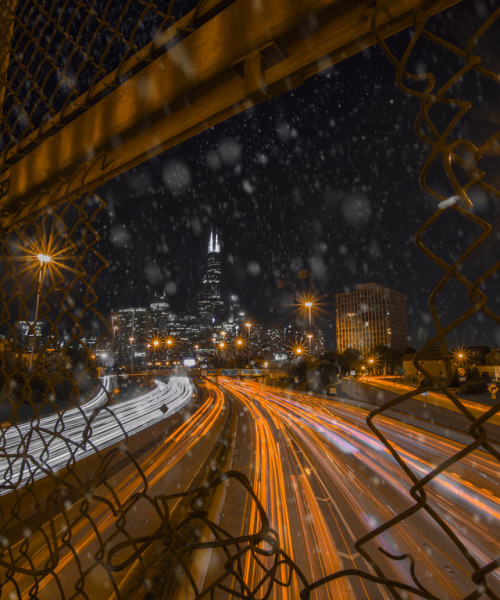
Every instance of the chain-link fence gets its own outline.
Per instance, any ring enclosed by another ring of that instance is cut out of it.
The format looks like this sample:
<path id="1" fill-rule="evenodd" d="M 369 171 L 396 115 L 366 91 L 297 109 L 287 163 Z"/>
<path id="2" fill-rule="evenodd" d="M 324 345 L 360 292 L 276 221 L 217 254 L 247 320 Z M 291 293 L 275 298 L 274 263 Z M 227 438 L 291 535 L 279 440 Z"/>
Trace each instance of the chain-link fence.
<path id="1" fill-rule="evenodd" d="M 424 3 L 415 11 L 412 37 L 402 55 L 396 56 L 376 31 L 384 6 L 371 3 L 373 33 L 395 69 L 398 87 L 419 102 L 414 131 L 430 151 L 420 177 L 421 188 L 436 201 L 436 210 L 416 234 L 416 243 L 421 250 L 444 274 L 428 301 L 437 333 L 418 353 L 414 362 L 429 384 L 392 401 L 369 414 L 368 424 L 413 483 L 409 492 L 415 504 L 357 541 L 356 548 L 371 567 L 371 571 L 343 570 L 311 583 L 282 548 L 259 500 L 245 476 L 231 471 L 190 491 L 167 496 L 150 493 L 155 474 L 126 446 L 104 451 L 94 444 L 97 418 L 108 413 L 125 438 L 128 434 L 110 407 L 113 383 L 100 377 L 95 354 L 96 335 L 105 319 L 99 314 L 95 286 L 107 263 L 98 250 L 99 233 L 92 225 L 104 202 L 84 187 L 80 198 L 23 221 L 16 229 L 2 232 L 0 418 L 1 507 L 0 512 L 0 596 L 40 598 L 50 579 L 50 593 L 69 598 L 124 597 L 139 584 L 151 597 L 168 598 L 178 578 L 186 577 L 193 597 L 266 598 L 277 587 L 287 587 L 293 575 L 299 580 L 302 598 L 311 598 L 329 582 L 345 577 L 372 580 L 397 598 L 410 597 L 437 598 L 419 582 L 414 557 L 370 554 L 368 544 L 422 510 L 431 518 L 440 534 L 450 540 L 469 564 L 471 592 L 466 598 L 497 597 L 488 583 L 500 559 L 480 563 L 434 507 L 425 489 L 435 478 L 479 448 L 499 461 L 498 448 L 489 440 L 484 425 L 500 410 L 499 402 L 478 418 L 446 385 L 436 378 L 419 363 L 419 357 L 437 343 L 448 361 L 447 336 L 479 312 L 497 326 L 500 320 L 490 295 L 500 263 L 493 258 L 481 272 L 471 274 L 462 268 L 470 258 L 487 249 L 497 224 L 480 217 L 473 204 L 478 193 L 496 203 L 500 198 L 495 163 L 499 148 L 500 129 L 479 140 L 465 125 L 469 111 L 480 101 L 482 80 L 498 87 L 497 54 L 491 52 L 500 19 L 500 8 L 484 18 L 480 29 L 466 36 L 456 30 L 444 36 L 429 20 L 433 3 Z M 180 14 L 196 7 L 171 1 L 163 11 L 152 2 L 139 0 L 117 3 L 110 0 L 47 2 L 4 0 L 0 6 L 0 173 L 155 57 L 164 33 Z M 427 390 L 440 390 L 470 423 L 470 444 L 423 477 L 414 471 L 377 424 L 377 417 Z M 230 479 L 240 482 L 257 507 L 261 524 L 259 532 L 235 538 L 210 519 L 209 500 Z M 471 222 L 479 233 L 452 261 L 427 245 L 426 233 L 453 217 Z M 198 589 L 187 557 L 210 548 L 223 553 L 219 574 L 206 589 Z M 471 307 L 444 324 L 438 302 L 452 280 L 462 287 Z M 384 565 L 387 561 L 409 559 L 414 585 L 388 578 Z M 422 43 L 432 46 L 446 68 L 434 74 L 418 62 Z M 243 565 L 249 556 L 264 570 L 261 585 L 249 590 Z M 112 474 L 125 463 L 135 484 L 116 491 Z M 133 513 L 142 510 L 152 515 L 149 531 L 133 523 Z M 464 97 L 459 83 L 474 75 L 475 96 Z M 78 460 L 80 452 L 93 452 L 92 466 L 82 470 Z M 70 590 L 62 571 L 69 563 L 73 582 Z M 100 533 L 112 522 L 112 533 L 105 540 Z M 212 539 L 199 539 L 204 527 L 210 531 Z M 78 432 L 70 427 L 75 415 L 79 415 Z M 56 467 L 48 458 L 56 453 L 60 459 Z M 172 502 L 183 509 L 172 516 Z M 81 541 L 86 535 L 92 538 L 89 545 Z"/>
<path id="2" fill-rule="evenodd" d="M 4 0 L 0 9 L 2 20 L 0 58 L 0 98 L 2 102 L 0 150 L 1 154 L 0 171 L 23 155 L 47 135 L 62 127 L 153 59 L 162 43 L 161 34 L 173 24 L 183 9 L 185 13 L 192 3 L 169 2 L 163 12 L 155 3 L 139 0 L 117 3 L 105 0 L 58 2 L 40 2 Z"/>

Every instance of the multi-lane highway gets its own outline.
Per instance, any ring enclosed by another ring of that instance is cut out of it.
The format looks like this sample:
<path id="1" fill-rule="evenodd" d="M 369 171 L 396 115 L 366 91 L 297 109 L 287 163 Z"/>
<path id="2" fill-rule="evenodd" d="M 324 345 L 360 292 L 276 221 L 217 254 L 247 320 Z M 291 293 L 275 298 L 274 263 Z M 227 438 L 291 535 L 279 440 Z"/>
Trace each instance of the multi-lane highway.
<path id="1" fill-rule="evenodd" d="M 263 506 L 281 546 L 295 566 L 279 565 L 270 598 L 277 600 L 297 600 L 305 585 L 344 568 L 372 572 L 365 558 L 354 548 L 354 541 L 415 504 L 409 493 L 412 482 L 381 442 L 367 429 L 366 410 L 314 396 L 284 391 L 249 382 L 221 378 L 218 386 L 205 380 L 196 401 L 170 429 L 165 419 L 165 434 L 150 426 L 192 397 L 191 384 L 184 380 L 171 381 L 165 389 L 161 384 L 149 395 L 92 412 L 91 441 L 105 444 L 114 437 L 110 426 L 118 421 L 130 431 L 146 428 L 139 436 L 144 446 L 117 449 L 111 456 L 119 466 L 109 470 L 113 476 L 79 497 L 66 498 L 46 527 L 37 532 L 26 532 L 0 556 L 0 577 L 6 597 L 66 598 L 77 589 L 90 598 L 142 598 L 146 589 L 137 580 L 154 580 L 156 564 L 149 553 L 161 558 L 162 543 L 154 541 L 168 516 L 161 497 L 199 485 L 202 471 L 222 439 L 233 441 L 223 466 L 245 472 Z M 425 487 L 430 505 L 460 540 L 472 560 L 483 566 L 498 555 L 500 534 L 499 479 L 497 464 L 486 454 L 476 449 Z M 410 557 L 391 561 L 386 554 L 414 557 L 417 580 L 439 600 L 464 598 L 475 589 L 469 577 L 474 568 L 427 514 L 422 511 L 396 524 L 364 547 L 385 576 L 413 586 Z M 451 440 L 379 415 L 377 425 L 418 479 L 464 448 L 465 436 Z M 243 486 L 233 479 L 223 484 L 224 492 L 210 512 L 223 530 L 236 537 L 257 532 L 261 526 L 258 509 Z M 219 600 L 239 597 L 227 588 L 264 598 L 271 580 L 264 577 L 265 569 L 272 568 L 272 559 L 248 552 L 241 558 L 243 586 L 229 572 L 213 596 Z M 315 600 L 340 598 L 373 600 L 393 598 L 386 588 L 358 577 L 342 578 L 319 587 L 310 596 Z M 225 572 L 228 557 L 214 549 L 207 560 L 196 560 L 197 580 L 207 587 Z M 488 586 L 500 598 L 500 579 L 498 572 L 488 576 Z M 168 412 L 164 412 L 165 394 L 171 394 Z M 98 427 L 100 412 L 111 416 Z M 182 597 L 191 598 L 188 585 L 183 588 Z M 68 418 L 65 434 L 69 434 L 72 420 Z M 139 547 L 141 560 L 132 557 Z M 168 503 L 174 513 L 178 503 Z"/>
<path id="2" fill-rule="evenodd" d="M 371 569 L 353 547 L 354 540 L 413 505 L 409 490 L 412 484 L 385 447 L 366 427 L 366 411 L 304 394 L 285 393 L 257 384 L 225 379 L 223 384 L 241 406 L 238 430 L 246 433 L 237 446 L 234 467 L 243 469 L 249 476 L 286 553 L 295 561 L 310 582 L 342 568 Z M 487 454 L 476 451 L 437 477 L 427 488 L 430 505 L 458 537 L 479 565 L 498 557 L 500 533 L 499 479 L 498 466 Z M 411 554 L 416 559 L 416 573 L 420 583 L 439 599 L 463 598 L 474 589 L 469 576 L 474 569 L 428 515 L 422 511 L 395 526 L 366 546 L 384 575 L 413 586 L 409 560 L 387 560 L 384 551 L 393 555 Z M 380 416 L 378 425 L 415 475 L 420 478 L 463 448 L 462 444 Z M 330 583 L 317 590 L 317 598 L 389 598 L 387 591 L 356 577 Z M 246 498 L 245 513 L 235 518 L 234 507 L 242 504 L 240 492 L 234 484 L 221 525 L 240 534 L 251 533 L 259 528 L 256 507 Z M 301 587 L 300 578 L 294 577 L 289 587 L 276 586 L 272 599 L 298 599 Z M 251 590 L 259 585 L 264 570 L 248 557 L 244 575 Z M 500 595 L 500 578 L 498 572 L 487 579 L 491 587 Z M 215 568 L 207 581 L 216 576 Z"/>
<path id="3" fill-rule="evenodd" d="M 142 560 L 153 547 L 157 533 L 165 524 L 167 506 L 154 498 L 179 492 L 195 484 L 227 424 L 228 414 L 222 393 L 209 383 L 202 386 L 202 398 L 191 413 L 185 412 L 170 432 L 165 419 L 165 434 L 156 434 L 156 439 L 148 431 L 141 434 L 142 444 L 132 455 L 125 444 L 103 457 L 111 477 L 98 486 L 83 486 L 80 498 L 68 496 L 52 507 L 53 514 L 42 528 L 36 530 L 24 528 L 19 542 L 8 543 L 0 553 L 0 590 L 2 598 L 20 598 L 55 599 L 72 597 L 79 588 L 86 597 L 101 600 L 109 598 L 138 597 L 146 588 L 135 589 L 137 570 L 145 565 L 137 559 L 128 566 L 122 567 L 139 546 L 144 550 L 140 555 Z M 127 402 L 128 408 L 121 411 L 119 417 L 139 427 L 149 418 L 151 423 L 158 406 L 142 397 Z M 191 398 L 191 382 L 178 380 L 167 387 L 173 395 L 171 406 L 181 406 L 187 389 Z M 175 513 L 176 503 L 170 503 L 169 510 Z M 113 461 L 119 465 L 118 469 L 113 468 Z M 103 569 L 103 562 L 110 567 Z"/>

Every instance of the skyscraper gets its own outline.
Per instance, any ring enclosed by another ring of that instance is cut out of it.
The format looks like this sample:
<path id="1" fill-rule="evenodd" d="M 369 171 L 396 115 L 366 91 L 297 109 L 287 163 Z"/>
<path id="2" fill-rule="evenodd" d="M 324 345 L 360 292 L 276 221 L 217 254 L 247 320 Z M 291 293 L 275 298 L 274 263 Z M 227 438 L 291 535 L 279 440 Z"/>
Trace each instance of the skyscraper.
<path id="1" fill-rule="evenodd" d="M 211 231 L 208 249 L 207 262 L 207 267 L 202 280 L 202 288 L 198 305 L 198 311 L 200 319 L 204 324 L 214 324 L 223 320 L 225 316 L 226 308 L 221 296 L 221 274 L 220 247 L 218 238 L 218 234 Z"/>
<path id="2" fill-rule="evenodd" d="M 143 350 L 149 340 L 151 325 L 151 318 L 150 311 L 146 308 L 136 307 L 138 308 L 124 308 L 118 310 L 116 330 L 114 332 L 114 348 L 121 363 L 125 364 L 130 360 L 132 353 Z"/>
<path id="3" fill-rule="evenodd" d="M 408 329 L 406 296 L 401 293 L 374 283 L 358 284 L 356 291 L 336 294 L 336 323 L 337 351 L 342 352 L 348 348 L 354 348 L 364 353 L 370 351 L 374 346 L 381 345 L 402 350 L 408 345 Z"/>

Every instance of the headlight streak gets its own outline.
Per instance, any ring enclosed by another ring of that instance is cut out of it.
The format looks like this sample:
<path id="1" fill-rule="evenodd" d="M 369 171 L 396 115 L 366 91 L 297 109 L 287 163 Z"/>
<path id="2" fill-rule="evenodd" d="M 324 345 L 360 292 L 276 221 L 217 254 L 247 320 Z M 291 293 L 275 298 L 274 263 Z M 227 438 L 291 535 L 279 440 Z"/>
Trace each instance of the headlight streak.
<path id="1" fill-rule="evenodd" d="M 384 458 L 396 464 L 393 458 L 384 446 L 379 442 L 374 443 L 369 434 L 360 431 L 354 426 L 343 420 L 315 411 L 309 405 L 304 411 L 302 402 L 306 399 L 310 402 L 310 397 L 300 394 L 300 401 L 295 402 L 288 397 L 284 403 L 281 396 L 270 394 L 266 396 L 266 401 L 271 401 L 281 408 L 283 418 L 288 419 L 292 408 L 294 414 L 327 439 L 331 441 L 343 452 L 355 454 L 362 450 L 361 444 L 373 450 L 380 450 L 385 454 Z M 459 497 L 475 509 L 487 512 L 495 519 L 500 519 L 499 501 L 500 499 L 486 490 L 479 490 L 470 483 L 464 481 L 455 474 L 448 475 L 444 473 L 439 475 L 434 481 L 435 485 L 455 497 Z M 399 445 L 395 445 L 397 450 L 421 477 L 433 470 L 434 466 L 404 449 Z M 360 445 L 356 447 L 331 431 L 325 425 L 337 428 L 359 441 Z M 397 423 L 391 423 L 391 429 L 398 426 Z M 399 429 L 407 429 L 409 427 L 399 425 Z M 253 397 L 260 396 L 252 390 Z M 444 444 L 453 450 L 453 445 L 449 444 Z M 474 488 L 475 493 L 464 488 Z M 457 451 L 456 445 L 453 452 Z"/>
<path id="2" fill-rule="evenodd" d="M 136 503 L 146 491 L 144 485 L 146 481 L 148 494 L 164 493 L 172 469 L 196 447 L 202 436 L 193 434 L 193 430 L 210 432 L 225 405 L 225 398 L 218 388 L 207 382 L 208 396 L 202 405 L 173 432 L 140 460 L 138 465 L 141 475 L 133 468 L 107 482 L 96 492 L 97 498 L 92 501 L 92 492 L 87 500 L 82 499 L 66 511 L 65 518 L 55 522 L 56 530 L 62 525 L 65 532 L 65 519 L 74 520 L 70 529 L 73 542 L 72 551 L 63 540 L 59 540 L 59 559 L 54 571 L 71 593 L 79 575 L 73 565 L 75 551 L 83 564 L 92 563 L 104 547 L 104 554 L 110 550 L 116 542 L 117 531 L 123 512 L 127 512 L 128 533 L 133 535 L 134 518 L 138 521 L 135 525 L 139 537 L 150 535 L 162 521 L 152 508 L 152 518 L 147 519 L 142 511 L 135 512 Z M 37 585 L 37 598 L 52 598 L 54 578 L 51 574 L 39 579 Z M 24 540 L 9 548 L 12 562 L 21 568 L 28 558 L 23 552 Z M 44 543 L 35 557 L 35 565 L 46 565 L 52 550 Z M 25 598 L 32 580 L 20 574 L 16 580 Z M 80 504 L 91 502 L 83 519 L 80 515 Z M 15 590 L 10 583 L 1 589 L 7 596 Z M 102 580 L 100 584 L 99 594 L 104 589 Z M 191 384 L 189 382 L 190 398 L 192 391 Z M 96 531 L 100 539 L 97 544 Z M 106 576 L 113 577 L 110 571 Z M 103 496 L 107 502 L 100 501 Z M 175 487 L 171 492 L 179 491 Z"/>
<path id="3" fill-rule="evenodd" d="M 189 378 L 170 378 L 168 385 L 159 381 L 155 381 L 155 388 L 142 396 L 111 406 L 103 406 L 109 398 L 102 388 L 95 397 L 87 403 L 70 409 L 59 415 L 50 415 L 38 420 L 36 437 L 30 423 L 26 423 L 13 427 L 8 427 L 2 430 L 0 452 L 0 472 L 3 478 L 0 488 L 0 496 L 7 493 L 31 479 L 36 480 L 49 473 L 63 469 L 69 461 L 80 460 L 98 450 L 102 450 L 125 438 L 123 428 L 130 436 L 172 415 L 188 403 L 192 397 L 193 387 Z M 91 419 L 91 435 L 88 443 L 85 442 L 85 431 Z M 165 414 L 159 409 L 164 405 L 169 408 Z M 107 380 L 104 385 L 109 386 L 111 381 Z"/>
<path id="4" fill-rule="evenodd" d="M 287 411 L 282 410 L 281 397 L 274 394 L 265 388 L 265 394 L 261 390 L 261 386 L 254 386 L 247 384 L 253 400 L 259 400 L 262 407 L 266 407 L 270 414 L 275 413 L 280 417 L 301 440 L 304 445 L 321 464 L 332 480 L 336 481 L 337 486 L 346 499 L 349 505 L 355 508 L 355 512 L 369 530 L 374 520 L 365 518 L 365 508 L 358 498 L 366 496 L 366 491 L 353 480 L 348 478 L 338 469 L 343 465 L 331 451 L 331 446 L 324 444 L 324 436 L 320 435 L 313 441 L 310 434 L 317 435 L 318 423 L 312 418 L 304 418 L 299 408 L 303 405 L 296 404 L 293 410 L 290 410 L 292 402 L 289 397 L 286 403 Z M 323 527 L 324 519 L 318 517 L 316 508 L 319 504 L 309 496 L 309 502 L 306 515 L 306 522 L 308 523 L 309 543 L 307 549 L 310 563 L 319 559 L 316 555 L 317 545 L 312 541 L 316 536 L 316 529 Z M 389 533 L 379 537 L 379 543 L 386 551 L 391 552 L 397 547 L 397 541 Z M 411 584 L 412 580 L 402 563 L 397 562 L 391 566 L 401 581 Z M 337 590 L 336 597 L 347 598 L 351 597 L 348 587 L 344 584 L 344 590 Z M 379 504 L 378 509 L 387 518 L 393 517 L 387 511 L 384 505 Z M 337 551 L 334 544 L 330 541 L 329 553 L 337 557 Z M 309 408 L 308 413 L 321 418 L 313 409 Z M 323 570 L 322 576 L 337 570 Z M 353 492 L 353 487 L 358 487 L 359 495 Z M 336 516 L 331 510 L 331 517 L 336 521 Z M 345 548 L 351 554 L 348 543 Z M 341 452 L 345 454 L 345 448 L 341 448 Z M 276 410 L 276 405 L 280 405 L 280 409 Z M 330 435 L 325 441 L 330 442 Z M 344 537 L 339 527 L 340 536 Z M 311 510 L 315 518 L 311 518 Z"/>
<path id="5" fill-rule="evenodd" d="M 279 393 L 276 389 L 252 383 L 231 381 L 224 383 L 233 390 L 237 389 L 263 410 L 276 415 L 302 438 L 302 443 L 313 430 L 327 445 L 323 449 L 323 455 L 309 441 L 309 449 L 323 462 L 331 447 L 335 447 L 343 453 L 362 461 L 399 495 L 408 505 L 414 503 L 407 492 L 411 484 L 404 476 L 386 448 L 359 427 L 365 423 L 359 416 L 361 411 L 340 405 L 334 409 L 349 416 L 357 414 L 358 423 L 353 424 L 338 415 L 332 416 L 323 401 L 308 395 L 291 392 Z M 463 524 L 456 515 L 458 505 L 470 506 L 479 521 L 483 520 L 498 528 L 498 502 L 495 494 L 464 480 L 456 473 L 448 471 L 434 479 L 427 492 L 432 495 L 442 515 L 480 563 L 485 564 L 495 556 L 489 556 L 489 551 L 494 551 L 496 537 L 492 531 L 485 536 L 468 513 L 465 519 L 471 534 L 464 533 Z M 382 426 L 393 436 L 401 438 L 397 449 L 420 477 L 434 469 L 433 463 L 413 454 L 406 446 L 435 455 L 437 464 L 460 450 L 460 445 L 432 434 L 425 433 L 407 425 L 387 419 L 381 419 Z M 478 462 L 485 467 L 485 471 L 498 479 L 498 475 L 480 452 L 473 457 L 466 457 L 461 463 L 474 473 Z M 380 542 L 386 551 L 393 554 L 397 544 L 385 534 Z M 390 563 L 408 581 L 408 574 L 401 563 Z M 348 486 L 340 479 L 343 490 L 349 492 L 350 500 L 355 506 L 357 500 L 346 487 L 353 487 L 350 480 Z M 380 505 L 382 520 L 387 521 L 396 513 L 388 514 L 387 507 Z M 373 524 L 365 518 L 363 506 L 358 506 L 357 513 L 362 515 L 366 526 L 371 529 Z M 446 590 L 451 583 L 439 572 L 437 576 Z M 448 557 L 448 561 L 458 571 L 462 568 Z M 357 442 L 353 450 L 351 441 L 343 439 L 342 434 Z M 428 560 L 425 554 L 421 552 L 418 560 Z M 495 573 L 490 576 L 500 580 L 499 574 Z M 484 548 L 485 541 L 490 543 L 491 548 Z M 412 540 L 408 538 L 408 547 L 412 548 Z M 336 429 L 340 433 L 332 435 L 332 429 Z M 433 521 L 425 515 L 432 527 Z M 423 539 L 416 531 L 417 538 Z"/>

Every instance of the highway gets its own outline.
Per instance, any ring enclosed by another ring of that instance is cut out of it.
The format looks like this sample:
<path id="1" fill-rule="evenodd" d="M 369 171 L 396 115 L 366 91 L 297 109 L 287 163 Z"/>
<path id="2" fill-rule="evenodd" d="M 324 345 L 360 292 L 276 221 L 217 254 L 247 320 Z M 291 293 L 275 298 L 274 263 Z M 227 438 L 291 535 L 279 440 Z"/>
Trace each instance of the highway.
<path id="1" fill-rule="evenodd" d="M 221 379 L 221 383 L 242 407 L 238 429 L 248 433 L 239 436 L 233 467 L 242 469 L 249 477 L 278 535 L 282 547 L 311 582 L 342 568 L 371 569 L 352 545 L 355 540 L 414 504 L 408 492 L 411 482 L 385 447 L 366 426 L 366 411 L 321 398 L 292 392 L 286 393 L 255 383 Z M 499 479 L 498 466 L 488 455 L 476 450 L 427 486 L 429 501 L 436 513 L 443 518 L 478 563 L 483 565 L 498 556 L 500 533 Z M 416 574 L 422 585 L 441 600 L 463 598 L 474 589 L 469 578 L 473 568 L 427 514 L 422 511 L 367 544 L 366 549 L 386 576 L 413 586 L 408 560 L 388 560 L 378 548 L 393 555 L 411 554 L 416 560 Z M 464 445 L 384 417 L 379 417 L 376 422 L 418 479 L 462 449 Z M 221 526 L 239 535 L 256 532 L 259 524 L 255 505 L 231 484 Z M 315 598 L 364 598 L 371 600 L 391 597 L 380 586 L 356 578 L 333 581 L 317 590 Z M 276 586 L 271 598 L 288 600 L 298 599 L 301 587 L 300 577 L 293 577 L 288 587 Z M 248 557 L 245 566 L 245 579 L 250 589 L 257 589 L 264 572 L 259 565 Z M 490 587 L 500 596 L 500 577 L 498 572 L 487 577 Z M 208 573 L 207 585 L 217 574 L 214 566 Z M 235 507 L 243 505 L 245 514 L 235 517 Z M 281 567 L 283 579 L 286 569 Z"/>
<path id="2" fill-rule="evenodd" d="M 28 479 L 35 480 L 64 468 L 70 462 L 76 462 L 123 439 L 128 435 L 132 435 L 171 415 L 182 408 L 191 400 L 194 389 L 190 379 L 173 377 L 166 383 L 157 380 L 153 389 L 135 399 L 107 405 L 111 382 L 111 377 L 106 377 L 96 395 L 86 403 L 42 418 L 38 421 L 24 423 L 0 429 L 0 495 L 4 495 L 24 484 Z"/>
<path id="3" fill-rule="evenodd" d="M 162 554 L 161 532 L 168 513 L 162 497 L 197 486 L 215 448 L 230 434 L 232 438 L 231 467 L 246 474 L 265 510 L 281 546 L 296 566 L 279 565 L 275 574 L 279 581 L 266 597 L 270 580 L 264 578 L 265 569 L 272 569 L 272 559 L 260 556 L 260 564 L 247 552 L 241 560 L 245 590 L 230 573 L 223 581 L 235 594 L 217 587 L 213 597 L 218 600 L 237 599 L 237 592 L 253 590 L 256 597 L 277 600 L 298 600 L 305 585 L 346 567 L 373 573 L 365 558 L 355 550 L 354 541 L 415 504 L 410 495 L 411 482 L 382 443 L 367 429 L 365 410 L 316 396 L 283 391 L 255 383 L 220 378 L 218 386 L 207 380 L 200 386 L 198 398 L 169 426 L 168 412 L 160 410 L 167 391 L 160 386 L 154 393 L 107 408 L 114 410 L 110 422 L 103 423 L 102 433 L 92 421 L 92 441 L 109 442 L 109 426 L 118 418 L 133 430 L 144 427 L 140 449 L 115 446 L 109 457 L 109 478 L 82 489 L 80 495 L 60 499 L 53 517 L 38 531 L 22 531 L 21 540 L 10 544 L 0 557 L 1 593 L 7 598 L 55 599 L 70 597 L 74 592 L 92 599 L 142 598 L 146 589 L 137 580 L 154 580 L 156 558 Z M 475 450 L 426 487 L 429 501 L 481 566 L 498 555 L 500 534 L 499 479 L 497 464 L 485 453 Z M 391 560 L 383 553 L 414 556 L 418 581 L 440 600 L 464 598 L 474 590 L 469 578 L 472 567 L 423 510 L 368 543 L 365 548 L 385 576 L 413 586 L 409 559 Z M 376 423 L 417 477 L 421 477 L 463 448 L 463 444 L 380 416 Z M 259 513 L 248 492 L 234 479 L 225 483 L 224 503 L 215 511 L 220 527 L 236 537 L 257 532 L 261 526 Z M 384 600 L 394 597 L 384 588 L 357 576 L 329 582 L 312 592 L 311 600 L 349 599 Z M 206 563 L 205 590 L 223 573 L 227 558 L 214 549 Z M 191 383 L 180 379 L 170 383 L 172 411 L 192 396 Z M 487 577 L 493 597 L 500 597 L 500 578 L 498 572 Z M 155 419 L 164 419 L 164 434 L 150 425 Z M 178 501 L 168 501 L 168 511 L 178 511 Z M 133 557 L 140 546 L 142 560 Z"/>
<path id="4" fill-rule="evenodd" d="M 122 465 L 121 469 L 97 488 L 83 488 L 80 498 L 65 498 L 58 508 L 62 509 L 38 531 L 22 531 L 25 538 L 8 546 L 0 556 L 0 577 L 2 598 L 32 598 L 52 600 L 71 597 L 81 586 L 86 597 L 98 599 L 134 597 L 139 593 L 134 587 L 136 568 L 145 565 L 137 560 L 122 569 L 139 544 L 147 549 L 154 548 L 156 536 L 164 525 L 166 506 L 161 500 L 162 495 L 174 494 L 191 486 L 196 482 L 208 458 L 221 436 L 229 415 L 222 393 L 209 382 L 202 386 L 203 399 L 192 414 L 186 413 L 174 427 L 132 457 L 124 446 L 109 456 Z M 141 397 L 129 402 L 129 417 L 133 412 L 135 403 L 135 418 L 149 411 L 139 409 L 145 400 Z M 180 402 L 185 384 L 191 397 L 191 382 L 177 382 L 177 402 Z M 117 570 L 102 568 L 102 556 Z M 171 502 L 167 508 L 175 513 L 176 503 Z M 152 441 L 148 431 L 143 436 L 147 443 Z M 86 574 L 83 583 L 80 579 L 82 572 Z M 71 532 L 69 538 L 64 535 L 67 530 Z M 123 458 L 129 458 L 123 467 Z"/>

